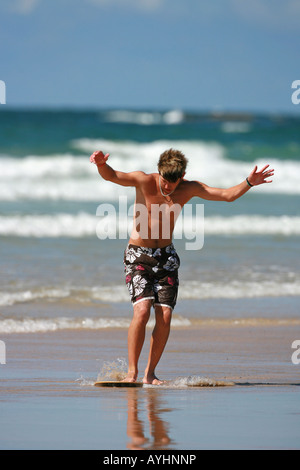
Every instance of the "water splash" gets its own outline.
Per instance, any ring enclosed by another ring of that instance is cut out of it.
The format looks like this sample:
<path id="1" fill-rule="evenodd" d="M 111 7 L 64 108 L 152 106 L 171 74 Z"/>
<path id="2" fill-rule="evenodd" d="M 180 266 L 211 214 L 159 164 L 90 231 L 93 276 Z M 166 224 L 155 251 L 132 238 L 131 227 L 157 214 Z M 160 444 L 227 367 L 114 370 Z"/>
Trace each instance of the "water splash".
<path id="1" fill-rule="evenodd" d="M 77 379 L 76 378 L 75 382 L 78 382 L 80 386 L 94 386 L 94 380 L 86 378 L 82 375 Z"/>
<path id="2" fill-rule="evenodd" d="M 189 376 L 185 377 L 178 377 L 172 380 L 168 381 L 158 387 L 175 388 L 201 387 L 216 387 L 233 386 L 234 384 L 233 382 L 229 382 L 217 380 L 210 378 L 199 376 Z"/>
<path id="3" fill-rule="evenodd" d="M 101 370 L 99 374 L 98 373 L 97 381 L 102 381 L 107 380 L 114 381 L 119 381 L 123 380 L 126 376 L 127 374 L 128 366 L 125 358 L 117 358 L 116 360 L 111 362 L 109 361 L 104 362 Z"/>

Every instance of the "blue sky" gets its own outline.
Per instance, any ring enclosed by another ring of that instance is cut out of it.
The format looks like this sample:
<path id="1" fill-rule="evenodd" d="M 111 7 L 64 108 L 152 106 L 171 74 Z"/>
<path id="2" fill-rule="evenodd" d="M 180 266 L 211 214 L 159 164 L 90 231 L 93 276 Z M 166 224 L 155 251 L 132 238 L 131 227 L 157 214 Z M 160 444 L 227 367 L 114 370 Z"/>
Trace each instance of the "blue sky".
<path id="1" fill-rule="evenodd" d="M 300 0 L 252 0 L 248 2 L 239 0 L 0 0 L 0 79 L 6 83 L 6 106 L 51 106 L 175 109 L 206 111 L 213 110 L 284 112 L 299 113 L 300 108 L 291 103 L 292 81 L 300 79 L 299 57 L 300 49 Z"/>

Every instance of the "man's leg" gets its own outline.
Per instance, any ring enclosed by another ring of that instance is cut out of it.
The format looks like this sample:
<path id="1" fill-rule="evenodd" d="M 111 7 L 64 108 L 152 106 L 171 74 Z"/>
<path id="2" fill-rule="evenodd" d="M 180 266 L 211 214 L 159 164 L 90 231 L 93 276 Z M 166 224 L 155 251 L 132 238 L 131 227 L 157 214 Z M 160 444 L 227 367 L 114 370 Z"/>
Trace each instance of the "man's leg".
<path id="1" fill-rule="evenodd" d="M 149 319 L 152 302 L 152 299 L 146 299 L 137 303 L 133 307 L 133 316 L 128 332 L 128 372 L 126 378 L 122 381 L 131 382 L 136 382 L 138 375 L 138 362 L 142 349 L 144 343 L 145 337 L 146 326 Z"/>
<path id="2" fill-rule="evenodd" d="M 155 369 L 160 359 L 163 352 L 169 336 L 172 313 L 172 309 L 169 307 L 159 305 L 155 305 L 155 309 L 156 323 L 153 331 L 151 339 L 149 357 L 143 381 L 144 383 L 155 384 L 161 384 L 162 382 L 155 375 Z"/>

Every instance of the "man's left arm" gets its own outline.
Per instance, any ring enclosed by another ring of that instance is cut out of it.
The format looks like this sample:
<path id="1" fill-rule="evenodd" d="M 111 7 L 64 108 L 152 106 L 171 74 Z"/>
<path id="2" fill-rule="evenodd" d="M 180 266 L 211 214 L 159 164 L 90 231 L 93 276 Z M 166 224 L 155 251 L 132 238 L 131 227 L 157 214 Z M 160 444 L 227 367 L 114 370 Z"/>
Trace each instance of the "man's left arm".
<path id="1" fill-rule="evenodd" d="M 258 171 L 256 166 L 245 180 L 241 183 L 235 186 L 225 189 L 210 187 L 202 183 L 195 181 L 191 181 L 192 197 L 197 196 L 204 199 L 208 200 L 223 201 L 231 202 L 237 199 L 246 193 L 252 187 L 267 183 L 271 183 L 273 181 L 266 179 L 274 175 L 274 169 L 268 169 L 269 165 L 265 165 L 262 169 Z"/>

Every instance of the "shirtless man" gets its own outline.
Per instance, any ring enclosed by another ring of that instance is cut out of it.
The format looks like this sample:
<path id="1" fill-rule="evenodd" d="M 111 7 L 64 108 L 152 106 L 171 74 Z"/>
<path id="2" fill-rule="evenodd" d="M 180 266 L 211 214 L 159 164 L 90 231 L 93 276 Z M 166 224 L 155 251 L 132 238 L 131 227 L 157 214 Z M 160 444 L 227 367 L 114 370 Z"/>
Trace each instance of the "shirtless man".
<path id="1" fill-rule="evenodd" d="M 164 233 L 162 216 L 151 217 L 155 208 L 162 205 L 168 208 L 177 207 L 182 208 L 193 196 L 208 200 L 232 202 L 243 195 L 253 186 L 273 182 L 265 179 L 274 174 L 274 170 L 268 169 L 269 165 L 264 166 L 259 172 L 256 166 L 246 179 L 237 185 L 226 189 L 210 187 L 198 181 L 191 181 L 184 179 L 187 164 L 187 160 L 181 151 L 171 149 L 164 152 L 160 157 L 158 164 L 158 173 L 145 174 L 142 170 L 126 173 L 114 170 L 107 163 L 109 156 L 101 151 L 94 152 L 90 157 L 90 161 L 97 165 L 98 171 L 102 178 L 122 186 L 131 186 L 136 188 L 135 212 L 132 232 L 124 256 L 124 261 L 127 284 L 133 306 L 133 316 L 128 333 L 128 372 L 124 381 L 135 382 L 138 376 L 138 362 L 145 339 L 146 325 L 149 319 L 152 304 L 155 309 L 155 325 L 151 339 L 149 356 L 143 379 L 144 383 L 158 385 L 162 383 L 155 375 L 155 369 L 161 357 L 169 336 L 172 313 L 176 303 L 178 287 L 178 270 L 180 261 L 172 242 L 172 236 L 176 219 L 176 213 L 172 218 L 169 213 L 168 223 L 170 230 Z M 141 208 L 144 208 L 144 220 L 140 216 L 142 212 Z"/>

